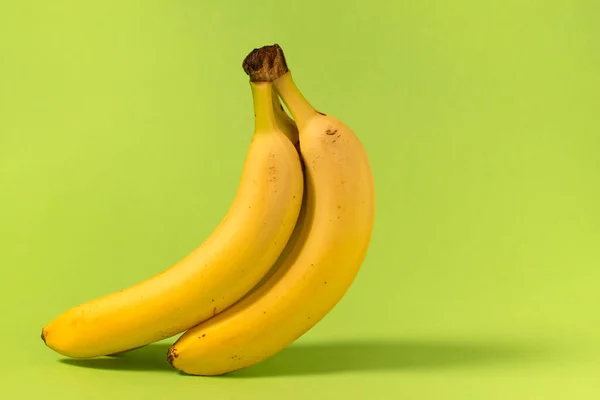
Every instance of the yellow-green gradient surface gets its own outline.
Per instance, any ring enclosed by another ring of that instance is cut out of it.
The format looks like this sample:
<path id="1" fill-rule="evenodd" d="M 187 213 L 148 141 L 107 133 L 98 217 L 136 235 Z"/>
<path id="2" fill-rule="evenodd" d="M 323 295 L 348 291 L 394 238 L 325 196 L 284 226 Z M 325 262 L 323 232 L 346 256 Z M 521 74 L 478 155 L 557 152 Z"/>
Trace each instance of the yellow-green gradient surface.
<path id="1" fill-rule="evenodd" d="M 1 388 L 3 398 L 120 399 L 278 399 L 600 399 L 600 38 L 598 1 L 273 1 L 252 2 L 148 1 L 1 1 L 0 6 L 0 230 Z M 123 356 L 82 361 L 67 360 L 45 347 L 39 337 L 42 326 L 68 307 L 135 283 L 170 266 L 198 245 L 218 223 L 233 199 L 253 127 L 251 93 L 241 60 L 255 47 L 275 43 L 282 45 L 298 86 L 315 107 L 344 121 L 358 134 L 370 155 L 377 188 L 377 218 L 369 253 L 354 285 L 330 315 L 293 345 L 268 361 L 225 378 L 186 377 L 171 369 L 165 357 L 171 339 Z"/>

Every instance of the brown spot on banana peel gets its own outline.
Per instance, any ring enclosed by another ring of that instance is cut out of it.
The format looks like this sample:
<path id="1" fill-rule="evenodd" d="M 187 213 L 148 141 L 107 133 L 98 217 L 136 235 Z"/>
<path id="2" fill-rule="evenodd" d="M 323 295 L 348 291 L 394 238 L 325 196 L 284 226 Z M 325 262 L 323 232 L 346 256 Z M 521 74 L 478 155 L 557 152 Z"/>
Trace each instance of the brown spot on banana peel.
<path id="1" fill-rule="evenodd" d="M 330 135 L 330 136 L 335 134 L 337 133 L 337 129 L 328 128 L 325 133 L 327 134 L 325 135 Z"/>
<path id="2" fill-rule="evenodd" d="M 167 360 L 173 367 L 173 364 L 174 360 L 178 357 L 178 353 L 176 348 L 174 347 L 170 347 L 167 354 Z"/>

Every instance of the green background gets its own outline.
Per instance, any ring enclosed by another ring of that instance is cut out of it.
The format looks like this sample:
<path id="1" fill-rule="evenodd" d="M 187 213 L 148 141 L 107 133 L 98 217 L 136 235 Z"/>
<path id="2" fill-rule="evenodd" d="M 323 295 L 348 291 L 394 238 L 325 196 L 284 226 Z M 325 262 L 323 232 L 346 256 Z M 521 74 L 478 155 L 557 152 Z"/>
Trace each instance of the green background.
<path id="1" fill-rule="evenodd" d="M 248 399 L 252 398 L 463 399 L 597 399 L 600 395 L 600 184 L 600 30 L 598 1 L 304 1 L 300 2 L 100 1 L 1 1 L 0 8 L 0 305 L 2 314 L 0 379 L 3 398 L 175 398 Z M 371 247 L 358 278 L 342 302 L 315 328 L 273 359 L 228 377 L 206 378 L 181 375 L 170 368 L 163 355 L 172 339 L 123 356 L 79 362 L 67 361 L 44 346 L 39 337 L 41 327 L 68 307 L 144 279 L 176 262 L 204 239 L 221 219 L 233 198 L 253 128 L 250 89 L 240 63 L 252 48 L 274 43 L 282 45 L 299 87 L 316 107 L 346 122 L 362 140 L 370 155 L 377 186 L 377 219 Z"/>

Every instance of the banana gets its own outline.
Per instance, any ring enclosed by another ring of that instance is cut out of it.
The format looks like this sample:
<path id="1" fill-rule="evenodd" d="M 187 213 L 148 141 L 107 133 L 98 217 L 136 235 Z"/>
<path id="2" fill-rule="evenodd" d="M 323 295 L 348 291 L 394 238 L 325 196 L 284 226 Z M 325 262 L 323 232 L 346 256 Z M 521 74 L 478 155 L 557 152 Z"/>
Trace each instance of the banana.
<path id="1" fill-rule="evenodd" d="M 80 358 L 114 354 L 143 346 L 180 333 L 204 320 L 209 319 L 236 302 L 252 289 L 271 268 L 288 242 L 298 218 L 303 196 L 303 175 L 299 154 L 287 136 L 294 136 L 293 130 L 284 134 L 276 122 L 283 117 L 275 114 L 272 84 L 254 81 L 251 85 L 255 115 L 255 128 L 244 163 L 238 190 L 228 212 L 212 233 L 192 252 L 163 272 L 123 290 L 100 297 L 74 307 L 64 312 L 42 329 L 42 338 L 48 347 L 65 356 Z"/>
<path id="2" fill-rule="evenodd" d="M 256 49 L 247 56 L 243 67 L 250 76 L 250 82 L 271 81 L 292 115 L 298 127 L 301 153 L 305 167 L 305 181 L 304 202 L 295 231 L 286 248 L 274 266 L 274 273 L 252 293 L 225 311 L 185 332 L 169 349 L 167 358 L 174 368 L 191 375 L 220 375 L 256 364 L 274 355 L 300 337 L 326 316 L 343 297 L 355 279 L 367 252 L 373 230 L 375 213 L 375 186 L 369 161 L 364 147 L 350 128 L 336 118 L 321 113 L 311 106 L 296 86 L 288 69 L 281 48 L 276 45 Z"/>
<path id="3" fill-rule="evenodd" d="M 299 152 L 299 144 L 298 129 L 294 121 L 286 112 L 281 104 L 279 96 L 273 86 L 272 93 L 272 98 L 273 108 L 276 124 L 287 137 L 292 142 Z M 289 240 L 280 257 L 283 257 L 289 249 L 294 247 L 293 243 L 296 243 L 299 230 L 296 226 Z M 261 279 L 242 299 L 250 294 L 274 273 L 275 268 L 271 268 L 267 274 L 261 278 Z M 145 346 L 141 346 L 129 350 L 125 350 L 118 353 L 110 354 L 108 355 L 116 357 Z M 299 220 L 303 218 L 305 206 L 304 199 L 300 211 Z M 305 167 L 302 165 L 303 171 Z M 303 164 L 301 159 L 300 162 Z"/>

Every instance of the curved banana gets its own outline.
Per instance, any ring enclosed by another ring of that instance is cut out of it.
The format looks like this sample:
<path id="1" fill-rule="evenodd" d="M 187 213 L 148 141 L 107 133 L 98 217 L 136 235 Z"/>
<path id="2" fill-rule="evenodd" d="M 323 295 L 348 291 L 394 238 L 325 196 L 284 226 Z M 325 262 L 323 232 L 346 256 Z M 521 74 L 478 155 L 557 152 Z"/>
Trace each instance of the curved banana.
<path id="1" fill-rule="evenodd" d="M 219 375 L 250 366 L 274 355 L 304 334 L 325 316 L 341 300 L 354 280 L 366 255 L 374 225 L 375 209 L 375 188 L 369 161 L 364 148 L 352 131 L 340 121 L 317 111 L 310 105 L 297 88 L 285 63 L 281 49 L 276 45 L 252 51 L 244 64 L 252 82 L 262 79 L 273 80 L 275 87 L 293 116 L 299 128 L 301 154 L 304 160 L 306 185 L 304 196 L 306 202 L 291 240 L 274 267 L 275 273 L 251 294 L 230 308 L 184 333 L 169 350 L 167 358 L 176 369 L 192 375 Z M 261 72 L 264 67 L 269 73 L 263 76 Z"/>
<path id="2" fill-rule="evenodd" d="M 251 83 L 255 113 L 255 130 L 246 157 L 238 190 L 231 206 L 224 218 L 209 237 L 186 257 L 163 272 L 124 290 L 109 294 L 77 306 L 60 315 L 43 329 L 42 338 L 51 349 L 70 357 L 92 357 L 117 353 L 142 346 L 177 334 L 215 315 L 236 302 L 255 286 L 274 264 L 289 239 L 297 220 L 303 196 L 303 175 L 298 153 L 286 135 L 278 128 L 274 112 L 271 83 Z"/>
<path id="3" fill-rule="evenodd" d="M 294 145 L 299 152 L 299 134 L 297 126 L 292 118 L 287 114 L 282 105 L 279 96 L 273 86 L 272 93 L 272 98 L 273 108 L 276 124 Z M 293 248 L 293 243 L 296 243 L 299 229 L 296 226 L 289 240 L 280 257 L 284 257 L 287 251 L 291 248 Z M 261 278 L 261 279 L 243 298 L 251 293 L 265 281 L 274 273 L 275 268 L 271 268 L 267 274 Z M 108 355 L 112 356 L 118 356 L 143 347 L 141 346 L 128 350 L 124 350 L 120 352 Z M 305 207 L 303 205 L 300 211 L 299 220 L 303 217 Z M 302 160 L 300 159 L 303 170 L 304 168 Z"/>

